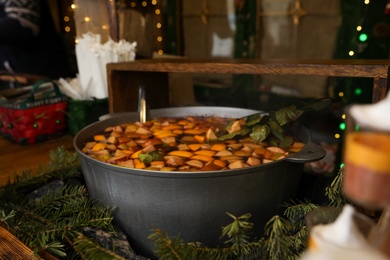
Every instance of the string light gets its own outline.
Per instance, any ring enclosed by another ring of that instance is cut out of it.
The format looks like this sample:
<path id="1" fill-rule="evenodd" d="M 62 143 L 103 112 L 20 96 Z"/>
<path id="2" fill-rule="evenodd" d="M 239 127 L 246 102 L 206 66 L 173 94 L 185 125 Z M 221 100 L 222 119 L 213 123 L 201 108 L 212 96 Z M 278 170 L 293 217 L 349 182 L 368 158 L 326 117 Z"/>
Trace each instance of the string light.
<path id="1" fill-rule="evenodd" d="M 64 15 L 63 19 L 65 23 L 66 23 L 64 27 L 64 31 L 67 33 L 70 33 L 71 31 L 71 26 L 68 24 L 71 20 L 69 15 Z M 69 13 L 73 12 L 77 7 L 75 4 L 71 4 L 69 9 L 68 10 Z"/>
<path id="2" fill-rule="evenodd" d="M 164 53 L 163 48 L 163 31 L 162 33 L 163 26 L 162 19 L 163 19 L 161 15 L 162 13 L 160 1 L 156 0 L 145 0 L 141 1 L 131 0 L 132 1 L 128 1 L 127 6 L 131 8 L 135 8 L 137 9 L 144 14 L 147 13 L 156 15 L 155 18 L 156 23 L 155 24 L 156 32 L 155 45 L 154 50 L 155 50 L 157 54 L 161 55 Z"/>
<path id="3" fill-rule="evenodd" d="M 152 6 L 152 10 L 157 17 L 157 21 L 155 25 L 157 29 L 156 44 L 156 50 L 159 55 L 161 55 L 164 53 L 163 48 L 163 39 L 162 32 L 161 30 L 163 26 L 162 23 L 161 11 L 160 7 L 159 2 L 158 0 L 145 0 L 143 1 L 131 1 L 129 5 L 132 8 L 146 8 L 150 9 Z M 71 30 L 71 26 L 67 25 L 65 25 L 64 30 L 65 32 L 69 33 Z M 83 19 L 84 22 L 91 22 L 91 17 L 87 16 L 86 15 Z M 101 27 L 102 30 L 109 30 L 109 25 L 104 24 Z M 70 10 L 74 10 L 78 8 L 76 4 L 71 4 L 70 6 Z M 71 21 L 70 17 L 66 15 L 63 18 L 65 22 L 69 22 Z M 74 43 L 76 44 L 78 43 L 77 36 Z M 145 9 L 147 13 L 148 11 L 147 10 Z"/>
<path id="4" fill-rule="evenodd" d="M 358 96 L 362 94 L 362 92 L 363 92 L 361 88 L 357 87 L 359 88 L 356 88 L 354 92 L 356 96 L 357 95 Z"/>
<path id="5" fill-rule="evenodd" d="M 358 40 L 362 43 L 366 42 L 368 39 L 368 35 L 366 33 L 362 33 L 358 35 Z M 357 31 L 360 32 L 361 32 L 363 28 L 362 25 L 358 25 L 356 28 Z M 355 55 L 355 52 L 352 50 L 351 49 L 348 53 L 349 56 L 351 57 Z M 370 0 L 363 0 L 364 4 L 366 5 L 370 4 Z"/>
<path id="6" fill-rule="evenodd" d="M 157 19 L 156 28 L 158 29 L 157 38 L 156 36 L 157 46 L 157 53 L 158 55 L 162 55 L 164 54 L 163 47 L 163 38 L 161 30 L 162 28 L 162 22 L 161 24 L 162 19 L 161 15 L 161 11 L 158 5 L 158 1 L 156 0 L 152 0 L 151 2 L 153 6 L 155 6 L 154 14 L 157 15 Z"/>
<path id="7" fill-rule="evenodd" d="M 367 34 L 363 33 L 359 35 L 359 39 L 361 42 L 365 42 L 368 38 Z"/>
<path id="8" fill-rule="evenodd" d="M 368 36 L 363 30 L 363 26 L 360 24 L 356 26 L 356 27 L 358 43 L 356 47 L 358 52 L 361 52 L 367 44 Z M 340 124 L 339 123 L 339 128 L 341 131 L 345 131 L 347 127 L 345 120 L 346 120 L 346 114 L 342 114 L 341 118 L 342 120 Z M 357 97 L 358 96 L 363 94 L 363 91 L 361 87 L 357 87 L 354 89 L 354 93 Z M 349 50 L 348 55 L 351 57 L 355 55 L 355 51 L 353 50 Z M 338 94 L 339 97 L 343 98 L 345 93 L 341 90 Z M 335 133 L 335 138 L 337 139 L 341 137 L 340 133 Z M 367 5 L 371 2 L 368 0 L 362 0 L 366 6 Z M 357 124 L 355 127 L 355 131 L 359 131 L 359 127 Z M 342 167 L 343 165 L 339 166 Z"/>

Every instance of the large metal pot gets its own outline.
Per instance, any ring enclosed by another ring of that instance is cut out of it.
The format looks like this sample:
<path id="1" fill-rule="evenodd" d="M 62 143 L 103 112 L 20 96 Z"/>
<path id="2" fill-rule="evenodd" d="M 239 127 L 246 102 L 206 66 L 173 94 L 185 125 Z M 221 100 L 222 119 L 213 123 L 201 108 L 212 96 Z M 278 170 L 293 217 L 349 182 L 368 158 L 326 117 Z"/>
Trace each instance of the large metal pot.
<path id="1" fill-rule="evenodd" d="M 171 236 L 179 236 L 187 242 L 199 241 L 208 246 L 220 246 L 221 228 L 233 221 L 225 212 L 238 216 L 247 213 L 253 214 L 250 220 L 255 224 L 253 234 L 257 237 L 261 238 L 265 223 L 273 216 L 278 213 L 282 204 L 296 196 L 299 185 L 303 167 L 303 163 L 319 160 L 325 155 L 325 150 L 310 141 L 310 136 L 305 128 L 295 125 L 291 131 L 305 143 L 304 149 L 297 153 L 279 161 L 253 167 L 234 170 L 202 172 L 165 172 L 140 170 L 115 166 L 98 161 L 81 152 L 82 145 L 95 134 L 103 132 L 106 127 L 124 123 L 133 122 L 139 120 L 139 113 L 132 112 L 113 116 L 88 126 L 79 132 L 74 139 L 74 146 L 79 155 L 83 172 L 91 197 L 100 201 L 109 206 L 113 206 L 117 208 L 114 216 L 115 220 L 126 233 L 131 244 L 137 253 L 149 257 L 153 257 L 153 244 L 147 237 L 152 233 L 152 229 L 159 228 Z M 189 115 L 214 115 L 224 117 L 242 117 L 259 111 L 235 108 L 217 107 L 182 107 L 150 110 L 150 118 L 163 116 L 178 117 Z"/>

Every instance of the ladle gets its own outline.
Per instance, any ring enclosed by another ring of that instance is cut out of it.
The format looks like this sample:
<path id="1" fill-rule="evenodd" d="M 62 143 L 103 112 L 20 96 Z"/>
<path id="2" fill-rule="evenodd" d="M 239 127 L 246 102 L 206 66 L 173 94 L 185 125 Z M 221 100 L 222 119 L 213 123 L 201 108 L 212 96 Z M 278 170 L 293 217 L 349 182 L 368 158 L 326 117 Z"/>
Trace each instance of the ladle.
<path id="1" fill-rule="evenodd" d="M 146 100 L 146 88 L 145 86 L 141 86 L 139 87 L 138 106 L 138 111 L 140 114 L 140 121 L 141 123 L 145 123 L 148 119 L 148 108 Z"/>

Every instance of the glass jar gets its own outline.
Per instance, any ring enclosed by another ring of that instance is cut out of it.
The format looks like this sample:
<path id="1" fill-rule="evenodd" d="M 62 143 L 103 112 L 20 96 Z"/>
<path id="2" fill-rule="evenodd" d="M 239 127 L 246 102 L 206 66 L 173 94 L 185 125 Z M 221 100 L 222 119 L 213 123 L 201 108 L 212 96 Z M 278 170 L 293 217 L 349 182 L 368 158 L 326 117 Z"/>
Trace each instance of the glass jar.
<path id="1" fill-rule="evenodd" d="M 347 198 L 361 206 L 367 209 L 382 209 L 390 204 L 390 132 L 380 128 L 374 123 L 370 124 L 364 121 L 368 121 L 373 118 L 359 118 L 365 115 L 361 110 L 362 106 L 352 106 L 347 109 L 347 118 L 344 148 L 343 153 L 344 169 L 343 190 Z"/>

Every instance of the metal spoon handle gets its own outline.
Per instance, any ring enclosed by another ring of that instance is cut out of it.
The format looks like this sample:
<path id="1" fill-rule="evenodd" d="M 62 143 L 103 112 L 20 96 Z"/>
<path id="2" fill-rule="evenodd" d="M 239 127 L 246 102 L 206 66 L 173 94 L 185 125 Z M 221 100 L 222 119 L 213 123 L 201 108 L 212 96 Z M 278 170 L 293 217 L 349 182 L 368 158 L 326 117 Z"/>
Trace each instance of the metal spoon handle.
<path id="1" fill-rule="evenodd" d="M 146 87 L 144 86 L 140 86 L 139 89 L 138 106 L 138 110 L 140 114 L 140 121 L 141 123 L 145 123 L 148 119 L 148 109 L 146 99 Z"/>

